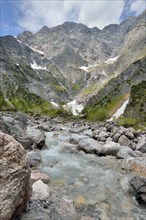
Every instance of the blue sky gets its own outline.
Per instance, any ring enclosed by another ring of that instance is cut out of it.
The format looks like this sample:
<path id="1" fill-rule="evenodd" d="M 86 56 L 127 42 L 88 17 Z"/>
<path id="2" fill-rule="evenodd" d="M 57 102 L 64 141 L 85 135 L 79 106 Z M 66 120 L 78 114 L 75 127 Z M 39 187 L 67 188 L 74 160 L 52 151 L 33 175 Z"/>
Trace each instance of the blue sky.
<path id="1" fill-rule="evenodd" d="M 51 27 L 61 24 L 66 21 L 73 21 L 78 23 L 82 23 L 90 27 L 96 26 L 101 29 L 105 26 L 111 23 L 119 23 L 124 20 L 129 16 L 137 16 L 143 12 L 146 7 L 146 0 L 84 0 L 24 0 L 0 0 L 0 25 L 0 35 L 11 35 L 15 36 L 25 30 L 29 30 L 33 32 L 38 31 L 41 27 L 45 25 Z"/>

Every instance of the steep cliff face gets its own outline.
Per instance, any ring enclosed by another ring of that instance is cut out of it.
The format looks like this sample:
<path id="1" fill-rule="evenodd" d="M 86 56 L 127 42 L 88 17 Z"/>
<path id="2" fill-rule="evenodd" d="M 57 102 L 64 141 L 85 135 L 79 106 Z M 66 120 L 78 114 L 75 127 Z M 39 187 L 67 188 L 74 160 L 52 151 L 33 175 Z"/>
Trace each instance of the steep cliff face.
<path id="1" fill-rule="evenodd" d="M 146 80 L 146 71 L 145 73 L 146 67 L 145 65 L 146 61 L 146 57 L 143 57 L 145 58 L 139 60 L 132 64 L 123 72 L 119 75 L 108 82 L 102 89 L 98 91 L 98 93 L 91 98 L 86 105 L 83 111 L 87 116 L 88 119 L 95 120 L 102 120 L 111 117 L 122 104 L 125 100 L 127 100 L 131 91 L 131 88 L 133 88 L 132 91 L 132 96 L 134 100 L 134 94 L 136 91 L 136 87 L 132 87 L 142 82 L 144 80 Z M 129 116 L 133 117 L 132 113 L 129 112 Z M 141 91 L 145 92 L 144 87 Z M 145 85 L 144 81 L 141 85 Z M 144 114 L 140 116 L 143 118 Z M 139 89 L 140 87 L 141 83 L 138 87 Z M 135 98 L 137 96 L 135 93 Z"/>

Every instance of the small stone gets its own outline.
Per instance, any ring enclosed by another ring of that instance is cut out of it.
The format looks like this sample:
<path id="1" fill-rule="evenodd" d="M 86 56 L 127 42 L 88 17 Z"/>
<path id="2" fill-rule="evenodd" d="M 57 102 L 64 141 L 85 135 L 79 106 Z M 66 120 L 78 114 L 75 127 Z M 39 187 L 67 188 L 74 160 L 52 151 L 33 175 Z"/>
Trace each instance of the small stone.
<path id="1" fill-rule="evenodd" d="M 36 181 L 41 180 L 44 181 L 42 182 L 48 184 L 49 182 L 49 178 L 46 174 L 42 173 L 35 172 L 31 172 L 31 182 L 32 184 Z"/>
<path id="2" fill-rule="evenodd" d="M 81 195 L 74 198 L 74 203 L 75 207 L 80 207 L 86 204 L 86 200 L 84 196 Z"/>

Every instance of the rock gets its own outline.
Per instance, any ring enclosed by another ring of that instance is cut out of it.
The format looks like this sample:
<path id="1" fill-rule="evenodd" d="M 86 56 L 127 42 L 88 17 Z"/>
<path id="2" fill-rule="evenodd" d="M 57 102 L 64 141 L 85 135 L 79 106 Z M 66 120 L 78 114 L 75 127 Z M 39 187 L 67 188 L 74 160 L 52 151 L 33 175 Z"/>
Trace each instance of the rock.
<path id="1" fill-rule="evenodd" d="M 86 198 L 83 196 L 81 195 L 74 198 L 74 206 L 79 208 L 80 207 L 86 204 Z"/>
<path id="2" fill-rule="evenodd" d="M 46 139 L 44 131 L 42 131 L 39 129 L 32 127 L 28 126 L 26 132 L 26 133 L 33 141 L 37 146 L 38 149 L 42 149 L 44 147 L 45 143 L 45 137 Z"/>
<path id="3" fill-rule="evenodd" d="M 59 215 L 60 215 L 61 219 L 66 220 L 77 220 L 77 215 L 75 209 L 73 205 L 73 201 L 71 199 L 66 196 L 65 196 L 57 203 L 55 208 Z"/>
<path id="4" fill-rule="evenodd" d="M 118 142 L 119 138 L 120 138 L 121 134 L 117 133 L 113 135 L 113 140 L 114 142 Z"/>
<path id="5" fill-rule="evenodd" d="M 37 181 L 33 183 L 32 188 L 32 193 L 31 200 L 36 199 L 45 199 L 49 198 L 50 190 L 49 191 L 49 186 L 46 184 L 41 181 L 43 180 L 37 180 Z"/>
<path id="6" fill-rule="evenodd" d="M 48 184 L 50 180 L 48 176 L 49 175 L 47 175 L 43 173 L 35 172 L 31 172 L 31 184 L 32 184 L 37 181 L 40 180 L 44 183 Z"/>
<path id="7" fill-rule="evenodd" d="M 136 172 L 141 175 L 146 176 L 146 157 L 140 157 L 132 158 L 134 157 L 130 157 L 126 159 L 123 161 L 122 167 L 127 170 L 130 170 Z"/>
<path id="8" fill-rule="evenodd" d="M 107 140 L 105 139 L 110 136 L 109 135 L 107 132 L 103 131 L 101 131 L 98 136 L 98 140 L 102 141 L 103 140 Z"/>
<path id="9" fill-rule="evenodd" d="M 64 143 L 63 143 L 61 147 L 61 150 L 58 152 L 63 153 L 77 153 L 77 145 L 76 144 Z"/>
<path id="10" fill-rule="evenodd" d="M 101 150 L 101 154 L 106 155 L 111 155 L 116 156 L 120 148 L 120 145 L 117 143 L 112 142 L 114 141 L 109 141 L 104 145 L 102 146 Z"/>
<path id="11" fill-rule="evenodd" d="M 11 117 L 9 116 L 6 117 L 4 117 L 4 121 L 6 122 L 9 132 L 9 134 L 13 136 L 18 142 L 20 142 L 25 149 L 30 148 L 30 147 L 33 142 L 32 138 L 29 137 L 26 133 L 26 131 L 23 126 L 25 125 L 22 125 L 22 122 L 15 120 Z"/>
<path id="12" fill-rule="evenodd" d="M 23 129 L 27 127 L 27 124 L 28 118 L 26 114 L 21 112 L 17 112 L 15 118 L 16 122 L 17 120 L 21 128 L 23 128 Z"/>
<path id="13" fill-rule="evenodd" d="M 30 167 L 34 167 L 38 165 L 40 162 L 41 164 L 42 158 L 40 152 L 38 150 L 34 150 L 27 153 L 27 159 L 30 166 Z"/>
<path id="14" fill-rule="evenodd" d="M 126 129 L 128 133 L 129 132 L 131 133 L 135 136 L 133 137 L 137 137 L 138 133 L 134 128 L 130 127 Z"/>
<path id="15" fill-rule="evenodd" d="M 70 138 L 70 143 L 73 144 L 79 144 L 77 143 L 81 142 L 79 141 L 84 139 L 88 137 L 84 135 L 72 134 Z"/>
<path id="16" fill-rule="evenodd" d="M 121 159 L 125 159 L 131 157 L 136 157 L 136 155 L 132 149 L 128 147 L 124 146 L 121 146 L 121 147 L 118 153 L 117 154 L 117 158 Z"/>
<path id="17" fill-rule="evenodd" d="M 129 140 L 133 140 L 134 138 L 134 134 L 132 132 L 128 131 L 125 133 L 125 135 Z"/>
<path id="18" fill-rule="evenodd" d="M 4 132 L 5 133 L 10 134 L 10 130 L 9 130 L 8 126 L 4 120 L 2 116 L 0 116 L 0 131 Z"/>
<path id="19" fill-rule="evenodd" d="M 80 150 L 84 151 L 86 153 L 95 154 L 99 155 L 100 154 L 102 145 L 98 142 L 95 140 L 91 138 L 85 138 L 81 140 L 80 140 L 78 144 L 77 149 Z"/>
<path id="20" fill-rule="evenodd" d="M 88 216 L 84 216 L 80 219 L 83 220 L 97 220 L 95 218 Z"/>
<path id="21" fill-rule="evenodd" d="M 139 205 L 144 207 L 145 209 L 146 207 L 146 178 L 142 178 L 142 177 L 137 176 L 133 178 L 132 179 L 130 182 L 130 189 L 131 193 L 135 196 L 137 201 L 138 201 Z"/>
<path id="22" fill-rule="evenodd" d="M 118 143 L 123 146 L 128 146 L 128 147 L 132 146 L 132 144 L 130 140 L 124 135 L 122 135 L 121 137 L 120 135 L 120 139 L 119 137 Z"/>
<path id="23" fill-rule="evenodd" d="M 143 154 L 141 154 L 143 153 L 138 150 L 134 150 L 134 152 L 136 155 L 136 157 L 142 157 Z"/>
<path id="24" fill-rule="evenodd" d="M 26 205 L 31 193 L 30 180 L 30 171 L 26 158 L 26 153 L 24 149 L 20 143 L 19 143 L 11 136 L 0 132 L 0 186 L 0 206 L 1 220 L 9 220 L 12 216 L 16 217 L 20 215 L 22 211 L 26 208 Z"/>
<path id="25" fill-rule="evenodd" d="M 137 146 L 136 144 L 136 149 L 142 152 L 142 153 L 146 153 L 146 136 L 142 136 L 138 141 Z"/>

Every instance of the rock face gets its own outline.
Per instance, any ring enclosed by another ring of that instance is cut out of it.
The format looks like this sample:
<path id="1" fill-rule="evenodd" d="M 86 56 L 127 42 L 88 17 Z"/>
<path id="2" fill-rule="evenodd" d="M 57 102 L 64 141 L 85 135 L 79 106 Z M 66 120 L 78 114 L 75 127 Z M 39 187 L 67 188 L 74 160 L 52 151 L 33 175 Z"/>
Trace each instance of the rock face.
<path id="1" fill-rule="evenodd" d="M 16 141 L 13 137 L 8 135 L 1 132 L 0 133 L 0 178 L 0 212 L 1 220 L 8 220 L 13 216 L 19 216 L 24 209 L 26 208 L 26 204 L 29 198 L 31 193 L 30 182 L 30 170 L 28 164 L 26 160 L 26 153 L 24 149 L 21 144 Z"/>

